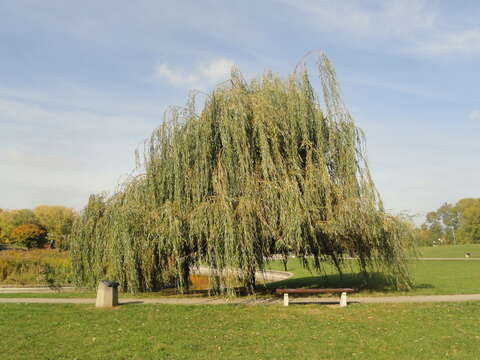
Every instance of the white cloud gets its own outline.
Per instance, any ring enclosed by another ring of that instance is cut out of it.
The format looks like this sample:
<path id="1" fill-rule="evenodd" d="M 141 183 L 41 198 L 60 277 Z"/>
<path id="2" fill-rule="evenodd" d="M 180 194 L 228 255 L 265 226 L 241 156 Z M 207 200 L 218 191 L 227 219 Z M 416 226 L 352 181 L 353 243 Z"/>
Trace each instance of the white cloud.
<path id="1" fill-rule="evenodd" d="M 42 141 L 46 143 L 53 143 L 63 138 L 70 144 L 84 136 L 90 139 L 98 138 L 110 135 L 131 137 L 132 132 L 145 131 L 152 128 L 150 121 L 144 118 L 119 115 L 101 114 L 89 111 L 76 110 L 55 110 L 34 104 L 0 98 L 0 124 L 3 130 L 0 134 L 0 140 L 5 136 L 14 144 L 16 140 L 24 142 L 25 136 L 35 141 Z M 7 136 L 9 131 L 18 136 Z M 48 134 L 48 137 L 42 137 L 42 134 Z"/>
<path id="2" fill-rule="evenodd" d="M 323 0 L 278 0 L 305 14 L 305 22 L 316 31 L 332 34 L 333 38 L 351 42 L 354 46 L 360 44 L 377 48 L 380 46 L 388 50 L 416 55 L 429 56 L 468 54 L 480 54 L 480 27 L 468 26 L 468 13 L 464 17 L 465 21 L 461 24 L 454 23 L 447 12 L 442 12 L 434 3 L 422 0 L 396 0 L 386 1 L 380 0 L 372 1 L 367 5 L 363 2 L 348 0 L 337 2 Z"/>
<path id="3" fill-rule="evenodd" d="M 435 35 L 428 39 L 419 42 L 412 50 L 419 53 L 423 54 L 436 56 L 436 55 L 475 54 L 480 53 L 480 28 L 448 32 L 437 31 Z"/>
<path id="4" fill-rule="evenodd" d="M 201 71 L 205 78 L 209 80 L 210 83 L 215 83 L 226 80 L 230 74 L 231 71 L 235 64 L 230 59 L 220 58 L 203 67 Z"/>
<path id="5" fill-rule="evenodd" d="M 224 58 L 219 58 L 207 63 L 201 64 L 197 66 L 189 73 L 182 69 L 172 69 L 167 63 L 163 63 L 156 66 L 154 72 L 155 78 L 160 79 L 164 79 L 172 85 L 192 89 L 204 90 L 210 87 L 228 79 L 232 68 L 235 64 L 232 60 Z"/>
<path id="6" fill-rule="evenodd" d="M 480 110 L 474 110 L 470 112 L 469 116 L 468 116 L 470 120 L 479 121 L 480 121 Z"/>
<path id="7" fill-rule="evenodd" d="M 155 68 L 155 76 L 158 78 L 164 78 L 171 84 L 177 86 L 187 86 L 192 87 L 198 86 L 199 81 L 198 76 L 190 74 L 186 74 L 180 70 L 172 70 L 166 63 L 162 63 Z"/>
<path id="8" fill-rule="evenodd" d="M 373 78 L 351 77 L 353 78 L 346 79 L 345 82 L 346 84 L 351 83 L 358 84 L 379 89 L 385 89 L 389 91 L 392 91 L 409 95 L 424 97 L 432 97 L 433 92 L 429 90 L 429 91 L 418 88 L 413 87 L 399 83 L 396 83 L 378 80 Z"/>
<path id="9" fill-rule="evenodd" d="M 367 6 L 361 5 L 365 3 L 352 0 L 347 0 L 340 2 L 334 2 L 326 0 L 280 0 L 280 1 L 309 15 L 310 19 L 319 30 L 332 33 L 365 38 L 413 38 L 416 33 L 433 29 L 437 20 L 437 14 L 427 7 L 426 1 L 409 1 L 399 0 L 385 1 L 381 0 L 373 1 Z"/>

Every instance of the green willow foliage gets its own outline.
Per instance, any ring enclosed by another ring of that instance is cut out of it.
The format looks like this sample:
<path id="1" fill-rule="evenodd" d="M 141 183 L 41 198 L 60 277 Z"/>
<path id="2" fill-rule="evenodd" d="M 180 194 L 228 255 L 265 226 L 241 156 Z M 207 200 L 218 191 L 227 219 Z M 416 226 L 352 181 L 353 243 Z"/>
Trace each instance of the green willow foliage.
<path id="1" fill-rule="evenodd" d="M 327 58 L 321 55 L 318 62 L 324 105 L 321 109 L 305 68 L 284 79 L 269 72 L 259 79 L 246 83 L 238 71 L 233 70 L 230 80 L 215 89 L 206 99 L 201 112 L 197 115 L 193 96 L 185 108 L 170 110 L 163 124 L 146 140 L 144 151 L 136 155 L 143 173 L 130 179 L 111 197 L 92 195 L 82 215 L 75 223 L 71 239 L 71 256 L 77 284 L 94 286 L 100 278 L 111 278 L 119 282 L 124 290 L 135 292 L 175 286 L 181 291 L 188 289 L 188 275 L 193 267 L 204 264 L 212 269 L 210 280 L 215 293 L 230 292 L 233 283 L 240 281 L 249 291 L 253 291 L 256 271 L 265 269 L 272 254 L 295 255 L 303 260 L 305 266 L 320 271 L 324 262 L 331 262 L 341 271 L 344 257 L 356 256 L 363 272 L 383 271 L 400 287 L 410 285 L 405 263 L 407 245 L 408 225 L 385 212 L 369 173 L 364 154 L 363 136 L 340 99 L 334 71 Z"/>

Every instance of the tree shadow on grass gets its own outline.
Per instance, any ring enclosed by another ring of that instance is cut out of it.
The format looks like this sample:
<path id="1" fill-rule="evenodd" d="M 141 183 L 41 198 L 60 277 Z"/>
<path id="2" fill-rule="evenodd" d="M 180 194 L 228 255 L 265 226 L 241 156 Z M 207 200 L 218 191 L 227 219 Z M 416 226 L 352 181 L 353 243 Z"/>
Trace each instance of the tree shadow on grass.
<path id="1" fill-rule="evenodd" d="M 281 288 L 303 288 L 307 289 L 322 288 L 352 288 L 357 291 L 366 293 L 371 292 L 400 292 L 394 288 L 393 278 L 378 272 L 370 273 L 366 276 L 360 273 L 328 274 L 330 275 L 311 276 L 299 278 L 293 278 L 265 284 L 257 284 L 255 291 L 256 295 L 270 295 L 275 294 L 275 290 Z M 194 297 L 201 298 L 205 298 L 209 296 L 207 289 L 190 289 L 183 294 L 179 293 L 174 287 L 155 291 L 156 292 L 138 294 L 139 297 L 154 297 L 158 296 L 165 297 L 175 297 L 184 296 L 190 298 Z M 240 286 L 232 289 L 238 296 L 244 296 L 249 295 L 245 288 Z M 431 289 L 435 287 L 430 284 L 423 283 L 417 284 L 412 289 Z"/>
<path id="2" fill-rule="evenodd" d="M 274 293 L 276 289 L 283 288 L 303 288 L 307 289 L 322 288 L 352 288 L 358 291 L 373 292 L 396 292 L 393 278 L 378 272 L 370 273 L 366 276 L 360 273 L 354 273 L 334 274 L 297 278 L 292 278 L 263 285 L 258 287 L 257 290 L 260 293 L 269 294 Z M 419 289 L 434 288 L 432 284 L 416 284 L 413 289 Z"/>
<path id="3" fill-rule="evenodd" d="M 138 304 L 144 304 L 144 301 L 121 301 L 123 302 L 119 302 L 118 305 L 119 306 L 131 305 Z"/>
<path id="4" fill-rule="evenodd" d="M 430 284 L 426 284 L 424 283 L 422 284 L 415 284 L 413 288 L 416 289 L 432 289 L 436 287 Z"/>
<path id="5" fill-rule="evenodd" d="M 179 292 L 176 288 L 166 288 L 162 289 L 158 289 L 151 292 L 145 292 L 139 293 L 134 295 L 126 293 L 122 295 L 136 298 L 135 297 L 147 298 L 152 297 L 183 297 L 183 296 L 188 297 L 208 297 L 208 290 L 191 289 L 187 290 L 183 293 Z"/>

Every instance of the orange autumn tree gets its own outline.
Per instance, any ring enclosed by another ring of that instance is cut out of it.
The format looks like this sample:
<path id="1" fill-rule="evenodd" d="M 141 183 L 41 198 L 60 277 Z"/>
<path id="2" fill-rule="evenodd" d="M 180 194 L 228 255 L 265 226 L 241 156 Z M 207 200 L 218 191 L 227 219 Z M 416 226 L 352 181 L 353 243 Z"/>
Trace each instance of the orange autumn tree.
<path id="1" fill-rule="evenodd" d="M 10 236 L 13 242 L 26 246 L 28 248 L 33 248 L 42 246 L 46 241 L 47 231 L 38 225 L 34 224 L 23 224 L 13 229 Z"/>

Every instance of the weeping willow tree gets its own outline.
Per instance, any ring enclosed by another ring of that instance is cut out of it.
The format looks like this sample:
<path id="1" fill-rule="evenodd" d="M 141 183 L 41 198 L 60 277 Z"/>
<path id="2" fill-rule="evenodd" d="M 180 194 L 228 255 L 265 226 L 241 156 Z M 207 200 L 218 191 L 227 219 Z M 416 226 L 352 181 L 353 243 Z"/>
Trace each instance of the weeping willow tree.
<path id="1" fill-rule="evenodd" d="M 334 70 L 326 57 L 322 54 L 317 62 L 323 100 L 318 98 L 312 86 L 305 65 L 285 79 L 268 72 L 260 78 L 247 83 L 237 70 L 233 70 L 229 81 L 215 88 L 204 100 L 201 111 L 196 112 L 195 97 L 190 98 L 185 108 L 173 108 L 137 154 L 140 174 L 129 179 L 112 196 L 92 195 L 82 215 L 75 223 L 71 238 L 71 253 L 77 284 L 94 286 L 101 278 L 116 279 L 124 290 L 135 292 L 175 286 L 181 291 L 188 289 L 188 278 L 191 270 L 200 264 L 209 265 L 212 292 L 228 292 L 234 279 L 252 292 L 255 284 L 255 272 L 266 268 L 272 255 L 297 255 L 309 269 L 321 271 L 324 264 L 331 263 L 341 272 L 347 255 L 356 258 L 363 273 L 382 271 L 398 286 L 409 286 L 409 279 L 405 262 L 407 247 L 408 224 L 385 212 L 367 166 L 363 137 L 340 98 Z"/>

